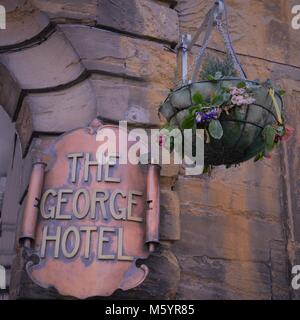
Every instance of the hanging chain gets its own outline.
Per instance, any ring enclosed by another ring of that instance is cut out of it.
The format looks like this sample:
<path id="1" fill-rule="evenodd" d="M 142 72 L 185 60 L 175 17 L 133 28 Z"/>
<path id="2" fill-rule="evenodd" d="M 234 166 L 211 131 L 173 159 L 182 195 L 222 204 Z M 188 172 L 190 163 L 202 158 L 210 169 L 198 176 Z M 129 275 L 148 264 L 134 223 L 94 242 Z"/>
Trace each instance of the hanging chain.
<path id="1" fill-rule="evenodd" d="M 203 42 L 200 49 L 193 62 L 189 67 L 185 69 L 183 78 L 176 81 L 175 86 L 181 86 L 189 82 L 193 82 L 197 81 L 197 77 L 199 76 L 200 68 L 207 48 L 210 40 L 214 25 L 216 25 L 217 30 L 221 35 L 224 41 L 226 51 L 230 56 L 234 64 L 235 69 L 237 70 L 241 78 L 246 79 L 246 74 L 242 67 L 236 54 L 234 50 L 232 42 L 229 34 L 227 9 L 223 0 L 218 0 L 214 5 L 207 15 L 204 21 L 200 27 L 197 31 L 196 34 L 187 49 L 190 50 L 202 32 L 206 27 L 206 31 Z M 187 75 L 191 73 L 193 71 L 192 77 L 192 81 L 187 81 Z M 185 54 L 183 63 L 187 64 L 187 53 Z M 223 14 L 225 12 L 225 20 Z"/>
<path id="2" fill-rule="evenodd" d="M 217 29 L 221 35 L 224 41 L 227 53 L 231 56 L 230 57 L 234 64 L 235 69 L 237 70 L 241 78 L 246 79 L 245 74 L 237 57 L 234 51 L 230 41 L 228 33 L 225 30 L 221 19 L 217 19 Z"/>

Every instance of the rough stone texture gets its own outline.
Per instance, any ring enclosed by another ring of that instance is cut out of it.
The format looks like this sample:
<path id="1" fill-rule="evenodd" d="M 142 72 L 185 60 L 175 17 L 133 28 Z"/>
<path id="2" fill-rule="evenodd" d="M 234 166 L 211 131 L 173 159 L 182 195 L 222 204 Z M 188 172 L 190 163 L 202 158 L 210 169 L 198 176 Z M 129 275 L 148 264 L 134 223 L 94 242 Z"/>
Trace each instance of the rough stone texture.
<path id="1" fill-rule="evenodd" d="M 229 26 L 230 33 L 232 37 L 234 45 L 238 53 L 240 53 L 273 61 L 299 66 L 299 52 L 300 40 L 298 30 L 292 29 L 291 24 L 292 16 L 291 9 L 293 5 L 298 4 L 297 1 L 282 1 L 272 0 L 268 1 L 252 0 L 237 1 L 235 0 L 226 1 L 228 6 Z M 213 3 L 213 1 L 197 0 L 179 0 L 176 9 L 179 15 L 180 25 L 181 32 L 187 32 L 193 35 L 202 22 L 204 17 Z M 215 35 L 210 44 L 211 47 L 223 50 L 224 46 L 219 37 Z"/>
<path id="2" fill-rule="evenodd" d="M 18 200 L 19 192 L 20 188 L 20 184 L 22 173 L 22 154 L 21 149 L 18 143 L 12 151 L 11 158 L 13 161 L 7 174 L 8 178 L 6 184 L 6 190 L 1 214 L 2 226 L 2 230 L 0 240 L 0 264 L 6 267 L 10 267 L 12 263 L 13 259 L 15 255 L 15 243 L 17 224 L 18 214 L 20 206 Z"/>
<path id="3" fill-rule="evenodd" d="M 0 61 L 12 74 L 18 82 L 22 89 L 33 89 L 53 87 L 67 83 L 76 79 L 83 71 L 83 67 L 79 62 L 79 58 L 74 51 L 64 36 L 61 32 L 56 32 L 45 42 L 29 49 L 13 53 L 2 54 L 0 57 Z"/>
<path id="4" fill-rule="evenodd" d="M 177 193 L 171 190 L 167 190 L 161 189 L 161 212 L 160 235 L 160 240 L 166 240 L 173 241 L 180 240 L 180 205 Z"/>
<path id="5" fill-rule="evenodd" d="M 149 0 L 137 0 L 127 1 L 123 0 L 113 1 L 108 0 L 106 1 L 88 0 L 83 2 L 78 0 L 55 0 L 50 2 L 46 0 L 31 0 L 34 5 L 49 16 L 52 21 L 60 23 L 75 21 L 81 24 L 98 25 L 104 28 L 112 28 L 122 32 L 134 34 L 139 37 L 143 37 L 174 44 L 178 42 L 178 17 L 176 12 L 161 3 Z M 175 1 L 168 1 L 170 5 L 174 5 Z"/>
<path id="6" fill-rule="evenodd" d="M 249 162 L 238 167 L 229 169 L 217 168 L 213 173 L 212 177 L 204 176 L 200 178 L 180 178 L 176 186 L 181 204 L 181 240 L 172 246 L 181 266 L 181 279 L 177 297 L 181 299 L 188 298 L 211 299 L 284 299 L 297 298 L 297 293 L 292 291 L 290 284 L 290 266 L 299 263 L 297 255 L 299 227 L 300 223 L 298 203 L 299 181 L 298 174 L 299 162 L 296 156 L 300 138 L 297 129 L 294 138 L 283 147 L 276 151 L 271 161 L 266 160 L 256 164 Z M 287 91 L 286 104 L 287 121 L 296 129 L 299 120 L 299 115 L 297 111 L 300 75 L 299 60 L 299 36 L 290 28 L 292 2 L 274 1 L 247 1 L 228 1 L 230 17 L 229 23 L 235 46 L 249 79 L 270 79 Z M 179 0 L 176 9 L 178 11 L 181 31 L 193 33 L 200 24 L 211 3 L 207 1 L 197 0 Z M 210 44 L 211 48 L 224 50 L 221 38 L 215 35 Z M 211 55 L 220 55 L 214 50 L 207 50 Z M 194 48 L 192 57 L 198 52 L 200 48 Z"/>
<path id="7" fill-rule="evenodd" d="M 96 20 L 98 0 L 88 0 L 84 1 L 78 0 L 50 0 L 52 1 L 46 0 L 32 0 L 31 2 L 38 8 L 42 11 L 46 13 L 52 20 L 56 21 L 62 21 L 66 19 L 74 20 L 78 20 L 82 22 L 89 23 L 95 23 Z"/>
<path id="8" fill-rule="evenodd" d="M 22 170 L 23 161 L 22 160 L 22 152 L 19 144 L 17 140 L 14 146 L 11 151 L 11 155 L 10 156 L 12 160 L 11 166 L 9 166 L 8 175 L 7 173 L 6 191 L 2 209 L 2 221 L 4 225 L 10 226 L 14 226 L 17 221 L 17 215 L 19 207 L 19 197 L 21 184 Z"/>
<path id="9" fill-rule="evenodd" d="M 132 82 L 134 83 L 127 82 L 119 78 L 101 77 L 94 75 L 91 80 L 93 84 L 96 95 L 98 108 L 97 115 L 106 118 L 116 120 L 127 120 L 130 122 L 134 122 L 152 124 L 159 124 L 160 120 L 158 116 L 158 110 L 160 103 L 166 96 L 168 91 L 165 89 L 148 87 L 138 82 Z"/>
<path id="10" fill-rule="evenodd" d="M 14 257 L 15 245 L 15 240 L 16 226 L 11 226 L 4 223 L 2 223 L 1 241 L 0 244 L 0 264 L 4 266 L 10 266 Z"/>
<path id="11" fill-rule="evenodd" d="M 291 298 L 288 275 L 289 275 L 288 257 L 285 243 L 282 241 L 271 241 L 270 244 L 270 259 L 272 291 L 272 298 L 278 300 L 286 300 Z"/>
<path id="12" fill-rule="evenodd" d="M 176 59 L 176 54 L 167 50 L 165 46 L 154 42 L 137 39 L 109 31 L 78 25 L 61 25 L 60 27 L 75 49 L 78 53 L 84 66 L 89 70 L 111 74 L 119 77 L 122 76 L 139 80 L 144 81 L 152 82 L 165 88 L 169 88 L 173 85 Z"/>
<path id="13" fill-rule="evenodd" d="M 244 164 L 239 167 L 226 170 L 219 168 L 215 169 L 212 177 L 204 176 L 201 178 L 182 178 L 177 185 L 177 189 L 181 194 L 181 205 L 186 213 L 198 215 L 209 213 L 218 214 L 224 216 L 232 216 L 262 219 L 272 223 L 280 223 L 281 219 L 281 198 L 279 185 L 280 181 L 280 175 L 275 181 L 273 176 L 276 176 L 276 168 L 279 162 L 275 159 L 269 163 L 255 163 L 251 162 Z"/>
<path id="14" fill-rule="evenodd" d="M 17 44 L 34 37 L 42 31 L 49 24 L 49 19 L 43 14 L 40 11 L 33 8 L 28 4 L 24 7 L 14 11 L 10 13 L 6 4 L 4 4 L 7 9 L 6 30 L 0 30 L 0 47 L 5 46 Z M 26 25 L 26 28 L 23 26 Z M 0 3 L 3 4 L 3 2 Z"/>
<path id="15" fill-rule="evenodd" d="M 204 299 L 215 300 L 232 299 L 236 300 L 245 299 L 262 299 L 266 300 L 271 299 L 270 278 L 270 272 L 267 264 L 260 262 L 250 262 L 246 261 L 230 260 L 219 258 L 212 258 L 205 256 L 200 256 L 181 258 L 180 262 L 182 270 L 180 287 L 177 297 L 179 299 Z"/>
<path id="16" fill-rule="evenodd" d="M 120 290 L 116 292 L 113 296 L 105 299 L 113 299 L 120 300 L 124 299 L 126 300 L 130 299 L 159 300 L 166 300 L 175 299 L 180 277 L 180 269 L 176 258 L 172 252 L 170 251 L 168 247 L 162 246 L 159 250 L 150 256 L 146 261 L 146 263 L 149 269 L 149 274 L 144 283 L 134 289 L 130 290 L 126 292 Z"/>
<path id="17" fill-rule="evenodd" d="M 299 146 L 300 136 L 300 132 L 298 124 L 300 117 L 299 107 L 300 99 L 299 80 L 298 84 L 298 88 L 292 89 L 288 97 L 289 101 L 288 119 L 291 126 L 295 129 L 294 134 L 294 138 L 288 143 L 287 147 L 284 151 L 287 158 L 288 166 L 286 174 L 286 182 L 290 184 L 289 187 L 293 195 L 291 201 L 291 207 L 293 215 L 293 221 L 291 221 L 294 226 L 294 241 L 299 244 L 300 242 L 300 228 L 298 227 L 300 224 L 300 176 L 298 168 L 300 164 L 297 155 L 300 150 Z"/>
<path id="18" fill-rule="evenodd" d="M 245 217 L 231 216 L 223 216 L 210 214 L 195 215 L 187 214 L 182 210 L 181 220 L 182 236 L 180 242 L 174 244 L 174 252 L 182 256 L 198 256 L 207 255 L 211 257 L 222 257 L 228 259 L 243 260 L 266 261 L 269 259 L 269 243 L 270 239 L 281 239 L 280 229 L 280 225 L 276 224 L 271 224 L 265 221 L 250 219 Z M 182 195 L 179 192 L 180 200 Z"/>
<path id="19" fill-rule="evenodd" d="M 30 109 L 30 113 L 35 115 L 32 120 L 33 131 L 42 132 L 63 132 L 87 125 L 96 117 L 96 102 L 94 96 L 93 89 L 89 80 L 87 80 L 68 89 L 54 92 L 39 94 L 29 94 L 24 100 L 24 104 L 28 105 Z"/>
<path id="20" fill-rule="evenodd" d="M 9 70 L 4 66 L 0 63 L 0 82 L 1 88 L 0 99 L 0 103 L 1 105 L 10 117 L 12 119 L 14 115 L 17 108 L 18 101 L 20 93 L 21 93 L 21 89 L 19 85 L 13 77 Z"/>
<path id="21" fill-rule="evenodd" d="M 100 1 L 98 8 L 98 24 L 102 26 L 110 27 L 114 29 L 124 31 L 133 34 L 141 35 L 150 38 L 159 39 L 166 42 L 176 44 L 179 36 L 178 31 L 178 18 L 177 13 L 173 10 L 160 5 L 152 1 L 144 0 L 134 0 L 130 1 L 122 0 L 108 0 L 106 1 Z"/>
<path id="22" fill-rule="evenodd" d="M 1 232 L 1 214 L 3 203 L 4 195 L 6 184 L 6 180 L 7 180 L 5 176 L 2 176 L 0 179 L 0 234 Z"/>
<path id="23" fill-rule="evenodd" d="M 22 148 L 22 153 L 25 154 L 30 143 L 34 131 L 32 115 L 30 111 L 30 109 L 26 101 L 23 102 L 23 103 L 16 122 L 16 129 L 19 134 L 21 146 Z"/>

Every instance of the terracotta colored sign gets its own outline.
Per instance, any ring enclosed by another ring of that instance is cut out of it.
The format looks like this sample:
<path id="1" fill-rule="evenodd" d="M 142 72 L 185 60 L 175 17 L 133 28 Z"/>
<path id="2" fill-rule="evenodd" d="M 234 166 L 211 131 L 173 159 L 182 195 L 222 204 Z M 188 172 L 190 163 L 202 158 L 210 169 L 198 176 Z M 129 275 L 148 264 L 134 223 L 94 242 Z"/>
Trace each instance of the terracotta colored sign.
<path id="1" fill-rule="evenodd" d="M 110 296 L 118 289 L 126 290 L 136 287 L 144 281 L 148 273 L 147 265 L 136 266 L 136 260 L 147 258 L 154 243 L 158 243 L 159 207 L 159 167 L 151 165 L 118 164 L 118 154 L 110 156 L 115 158 L 115 165 L 109 162 L 102 164 L 96 161 L 96 153 L 102 142 L 96 140 L 97 131 L 110 127 L 118 135 L 118 127 L 98 124 L 87 128 L 79 129 L 63 135 L 45 153 L 45 160 L 36 162 L 33 168 L 23 220 L 21 240 L 25 247 L 31 247 L 39 258 L 38 263 L 30 261 L 26 266 L 28 274 L 35 283 L 44 288 L 54 288 L 62 295 L 84 298 L 96 296 Z"/>

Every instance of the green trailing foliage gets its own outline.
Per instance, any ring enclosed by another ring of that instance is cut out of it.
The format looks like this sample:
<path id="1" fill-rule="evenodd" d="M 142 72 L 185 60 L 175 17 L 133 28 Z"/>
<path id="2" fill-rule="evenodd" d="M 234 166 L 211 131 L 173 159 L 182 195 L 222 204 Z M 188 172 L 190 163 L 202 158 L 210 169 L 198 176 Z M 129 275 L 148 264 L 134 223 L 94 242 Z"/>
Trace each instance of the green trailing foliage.
<path id="1" fill-rule="evenodd" d="M 230 56 L 228 55 L 227 54 L 224 60 L 220 60 L 219 58 L 212 57 L 207 59 L 200 74 L 200 80 L 207 80 L 212 81 L 220 79 L 226 77 L 236 77 L 237 75 L 236 70 L 235 72 L 234 64 Z"/>

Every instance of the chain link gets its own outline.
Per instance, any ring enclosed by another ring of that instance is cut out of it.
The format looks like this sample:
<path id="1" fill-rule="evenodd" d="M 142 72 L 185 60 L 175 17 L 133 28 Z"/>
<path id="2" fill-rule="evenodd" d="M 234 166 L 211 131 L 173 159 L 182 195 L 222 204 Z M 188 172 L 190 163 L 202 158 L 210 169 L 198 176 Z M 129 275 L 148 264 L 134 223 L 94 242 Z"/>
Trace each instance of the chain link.
<path id="1" fill-rule="evenodd" d="M 204 41 L 201 47 L 192 64 L 188 68 L 188 75 L 193 72 L 192 80 L 191 82 L 197 81 L 198 74 L 200 70 L 201 65 L 212 34 L 214 24 L 216 25 L 216 29 L 221 35 L 223 39 L 225 46 L 225 53 L 229 54 L 234 64 L 235 69 L 238 71 L 239 75 L 242 79 L 246 79 L 246 75 L 233 48 L 231 40 L 228 29 L 228 24 L 227 9 L 225 5 L 225 19 L 220 15 L 215 17 L 215 11 L 210 9 L 209 15 L 211 15 L 208 24 L 206 33 L 204 39 Z M 175 86 L 179 87 L 183 85 L 182 78 L 175 82 Z"/>

